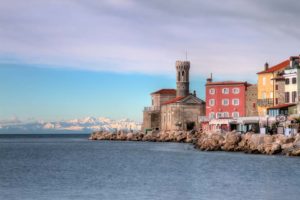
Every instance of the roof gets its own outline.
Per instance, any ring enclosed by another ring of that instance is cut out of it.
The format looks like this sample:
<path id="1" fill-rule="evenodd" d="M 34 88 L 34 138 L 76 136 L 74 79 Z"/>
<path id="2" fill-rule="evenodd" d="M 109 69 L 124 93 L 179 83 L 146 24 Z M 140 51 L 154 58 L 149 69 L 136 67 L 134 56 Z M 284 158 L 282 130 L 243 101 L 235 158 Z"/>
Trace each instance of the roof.
<path id="1" fill-rule="evenodd" d="M 297 105 L 295 103 L 291 103 L 289 104 L 282 104 L 278 105 L 268 108 L 269 109 L 278 109 L 285 108 Z"/>
<path id="2" fill-rule="evenodd" d="M 206 85 L 252 85 L 248 83 L 247 82 L 235 81 L 234 81 L 224 81 L 220 82 L 207 82 Z"/>
<path id="3" fill-rule="evenodd" d="M 156 91 L 150 94 L 156 94 L 171 95 L 176 95 L 176 90 L 174 89 L 161 89 L 157 91 Z"/>
<path id="4" fill-rule="evenodd" d="M 161 105 L 165 105 L 175 103 L 178 101 L 179 101 L 185 98 L 187 96 L 180 96 L 178 97 L 177 97 L 168 101 L 165 102 Z"/>
<path id="5" fill-rule="evenodd" d="M 289 66 L 290 61 L 288 60 L 286 60 L 282 62 L 269 68 L 268 69 L 257 73 L 257 74 L 272 73 L 277 71 L 282 70 Z"/>
<path id="6" fill-rule="evenodd" d="M 190 95 L 177 97 L 175 98 L 170 100 L 163 103 L 162 104 L 162 105 L 166 105 L 176 103 L 192 103 L 201 104 L 205 104 L 205 102 L 192 94 L 188 94 Z"/>

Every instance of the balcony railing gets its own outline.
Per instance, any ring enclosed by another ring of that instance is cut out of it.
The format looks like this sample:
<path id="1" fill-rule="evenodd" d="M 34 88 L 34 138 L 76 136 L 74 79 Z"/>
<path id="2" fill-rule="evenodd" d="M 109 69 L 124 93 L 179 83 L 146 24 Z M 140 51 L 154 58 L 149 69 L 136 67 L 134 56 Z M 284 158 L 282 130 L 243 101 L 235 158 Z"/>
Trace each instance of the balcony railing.
<path id="1" fill-rule="evenodd" d="M 272 98 L 268 98 L 266 99 L 258 99 L 257 102 L 257 106 L 266 107 L 273 106 L 274 104 L 274 99 Z"/>
<path id="2" fill-rule="evenodd" d="M 144 111 L 159 111 L 160 109 L 160 107 L 158 106 L 152 106 L 150 107 L 144 107 Z"/>

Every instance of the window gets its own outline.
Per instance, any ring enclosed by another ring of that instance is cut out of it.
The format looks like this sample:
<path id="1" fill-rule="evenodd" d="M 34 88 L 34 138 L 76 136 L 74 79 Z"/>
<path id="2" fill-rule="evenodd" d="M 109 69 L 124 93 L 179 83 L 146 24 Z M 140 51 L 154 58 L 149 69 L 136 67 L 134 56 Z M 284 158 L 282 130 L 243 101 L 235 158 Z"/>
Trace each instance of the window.
<path id="1" fill-rule="evenodd" d="M 239 112 L 233 112 L 232 115 L 233 118 L 238 118 L 239 116 Z"/>
<path id="2" fill-rule="evenodd" d="M 236 105 L 235 106 L 239 105 L 239 99 L 233 99 L 232 101 L 232 105 Z"/>
<path id="3" fill-rule="evenodd" d="M 222 99 L 222 105 L 227 106 L 229 105 L 229 99 Z"/>
<path id="4" fill-rule="evenodd" d="M 275 99 L 275 104 L 278 105 L 279 101 L 278 103 L 278 98 Z"/>
<path id="5" fill-rule="evenodd" d="M 209 102 L 209 106 L 214 106 L 215 104 L 215 99 L 210 99 Z"/>
<path id="6" fill-rule="evenodd" d="M 289 83 L 289 78 L 285 79 L 285 84 L 288 85 Z"/>
<path id="7" fill-rule="evenodd" d="M 222 94 L 229 94 L 229 89 L 227 88 L 223 88 L 222 90 Z"/>
<path id="8" fill-rule="evenodd" d="M 223 117 L 223 113 L 219 112 L 217 114 L 217 118 L 222 118 Z"/>
<path id="9" fill-rule="evenodd" d="M 273 98 L 273 92 L 270 92 L 270 98 Z"/>
<path id="10" fill-rule="evenodd" d="M 277 84 L 275 86 L 275 90 L 278 90 L 279 88 Z"/>
<path id="11" fill-rule="evenodd" d="M 262 99 L 266 99 L 266 92 L 262 92 Z"/>
<path id="12" fill-rule="evenodd" d="M 263 77 L 262 81 L 264 86 L 265 84 L 266 86 L 266 77 Z"/>
<path id="13" fill-rule="evenodd" d="M 180 81 L 180 72 L 178 72 L 178 81 Z"/>
<path id="14" fill-rule="evenodd" d="M 212 111 L 209 115 L 210 120 L 211 119 L 214 119 L 215 117 L 215 113 L 213 112 Z"/>
<path id="15" fill-rule="evenodd" d="M 256 107 L 256 103 L 252 103 L 254 104 L 252 105 L 255 110 Z"/>
<path id="16" fill-rule="evenodd" d="M 223 115 L 224 117 L 228 118 L 229 117 L 229 113 L 228 112 L 224 112 Z"/>
<path id="17" fill-rule="evenodd" d="M 232 91 L 233 94 L 239 94 L 240 90 L 239 88 L 233 88 Z"/>
<path id="18" fill-rule="evenodd" d="M 209 89 L 209 94 L 213 94 L 211 95 L 215 94 L 215 90 L 216 89 L 213 88 Z"/>
<path id="19" fill-rule="evenodd" d="M 292 84 L 296 84 L 297 80 L 295 76 L 293 79 L 292 77 Z"/>
<path id="20" fill-rule="evenodd" d="M 292 102 L 295 103 L 296 101 L 297 92 L 295 91 L 293 91 L 292 94 Z"/>
<path id="21" fill-rule="evenodd" d="M 290 98 L 289 99 L 290 95 L 289 92 L 285 92 L 285 102 L 288 103 L 291 101 L 289 100 Z"/>

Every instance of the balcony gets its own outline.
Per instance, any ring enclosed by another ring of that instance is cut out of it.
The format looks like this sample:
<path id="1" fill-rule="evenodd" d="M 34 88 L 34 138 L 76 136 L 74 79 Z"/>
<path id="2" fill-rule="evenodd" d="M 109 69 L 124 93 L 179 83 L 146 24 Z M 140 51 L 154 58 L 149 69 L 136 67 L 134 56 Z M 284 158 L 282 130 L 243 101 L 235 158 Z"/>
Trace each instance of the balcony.
<path id="1" fill-rule="evenodd" d="M 144 107 L 144 112 L 158 111 L 160 111 L 160 106 L 153 106 L 149 107 Z"/>
<path id="2" fill-rule="evenodd" d="M 275 105 L 274 104 L 274 99 L 272 98 L 269 98 L 265 99 L 258 99 L 257 102 L 257 106 L 263 107 L 267 107 Z"/>

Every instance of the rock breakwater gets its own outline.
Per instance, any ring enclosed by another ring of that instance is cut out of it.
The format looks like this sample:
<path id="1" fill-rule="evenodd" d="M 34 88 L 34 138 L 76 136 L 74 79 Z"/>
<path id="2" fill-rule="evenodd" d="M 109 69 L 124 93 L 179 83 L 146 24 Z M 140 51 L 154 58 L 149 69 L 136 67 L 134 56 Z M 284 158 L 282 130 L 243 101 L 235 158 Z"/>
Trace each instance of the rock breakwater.
<path id="1" fill-rule="evenodd" d="M 272 155 L 276 154 L 292 156 L 300 156 L 300 134 L 288 137 L 280 134 L 272 135 L 264 135 L 252 133 L 241 134 L 236 132 L 219 133 L 209 132 L 200 132 L 192 131 L 188 132 L 184 131 L 175 131 L 153 132 L 145 134 L 143 133 L 129 133 L 123 132 L 113 133 L 100 131 L 92 133 L 89 139 L 92 140 L 108 140 L 131 141 L 167 142 L 177 142 L 190 143 L 194 144 L 195 148 L 205 151 L 217 151 L 242 152 L 256 154 L 263 154 Z"/>

